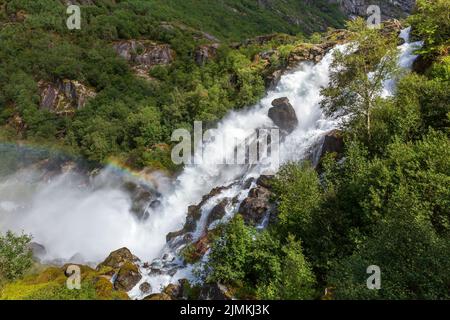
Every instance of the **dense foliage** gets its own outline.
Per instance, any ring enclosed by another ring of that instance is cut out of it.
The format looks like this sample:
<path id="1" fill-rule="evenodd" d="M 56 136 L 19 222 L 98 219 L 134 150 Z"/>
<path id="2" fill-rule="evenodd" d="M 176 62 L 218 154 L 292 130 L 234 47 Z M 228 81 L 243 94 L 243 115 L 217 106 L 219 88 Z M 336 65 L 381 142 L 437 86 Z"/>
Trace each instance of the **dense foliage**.
<path id="1" fill-rule="evenodd" d="M 209 283 L 223 282 L 237 298 L 284 299 L 450 299 L 450 113 L 449 0 L 418 0 L 416 13 L 409 20 L 414 34 L 425 42 L 415 72 L 401 75 L 395 95 L 387 98 L 378 97 L 382 82 L 394 74 L 395 41 L 379 30 L 367 30 L 358 19 L 348 26 L 354 37 L 355 50 L 347 56 L 337 54 L 329 88 L 324 89 L 322 106 L 328 114 L 345 113 L 350 119 L 341 128 L 346 147 L 342 155 L 328 154 L 317 169 L 306 163 L 291 163 L 283 167 L 271 185 L 278 218 L 265 231 L 246 225 L 240 214 L 216 231 L 208 261 L 202 267 L 202 278 Z M 2 126 L 0 138 L 38 140 L 62 144 L 93 160 L 102 161 L 112 155 L 122 157 L 136 165 L 170 168 L 167 144 L 172 129 L 180 127 L 190 128 L 193 120 L 216 121 L 232 108 L 239 108 L 257 101 L 264 92 L 261 64 L 253 59 L 262 46 L 248 46 L 237 49 L 222 45 L 215 59 L 201 66 L 194 63 L 194 54 L 197 47 L 208 42 L 193 27 L 212 33 L 224 42 L 275 30 L 292 33 L 315 31 L 312 20 L 305 19 L 303 27 L 285 23 L 265 7 L 255 7 L 255 1 L 220 1 L 210 16 L 212 2 L 174 1 L 94 1 L 96 6 L 83 6 L 84 24 L 80 32 L 68 32 L 63 23 L 64 6 L 58 1 L 13 0 L 0 3 L 0 119 Z M 0 281 L 22 278 L 3 287 L 0 299 L 126 299 L 124 292 L 116 292 L 102 274 L 111 270 L 85 270 L 82 291 L 70 292 L 64 286 L 65 276 L 61 269 L 48 269 L 39 275 L 21 277 L 31 264 L 27 237 L 7 233 L 0 241 Z M 83 109 L 68 117 L 62 117 L 39 108 L 38 82 L 72 78 L 94 88 L 98 94 Z M 170 65 L 154 67 L 149 73 L 153 81 L 137 78 L 131 67 L 112 50 L 111 45 L 115 41 L 136 38 L 170 44 L 177 57 Z M 366 285 L 367 266 L 378 265 L 381 270 L 381 289 L 369 290 Z M 283 13 L 304 7 L 306 2 L 279 1 Z M 333 10 L 321 16 L 327 25 L 339 25 Z M 12 21 L 10 17 L 19 12 L 27 17 L 22 21 Z M 223 15 L 232 7 L 247 15 Z M 10 123 L 18 117 L 24 122 L 19 130 Z M 307 9 L 319 8 L 325 1 L 315 1 Z M 282 43 L 287 51 L 290 41 Z M 168 20 L 170 27 L 161 20 Z"/>
<path id="2" fill-rule="evenodd" d="M 213 122 L 221 118 L 228 110 L 249 105 L 256 102 L 264 93 L 261 65 L 253 60 L 254 50 L 228 48 L 227 43 L 232 40 L 242 40 L 248 37 L 272 32 L 307 33 L 323 30 L 329 26 L 341 26 L 342 16 L 336 6 L 325 6 L 325 1 L 271 1 L 270 7 L 260 6 L 254 1 L 240 0 L 216 1 L 163 1 L 135 0 L 119 1 L 97 0 L 81 6 L 82 20 L 81 30 L 68 30 L 65 24 L 67 18 L 65 1 L 51 0 L 9 0 L 0 2 L 0 138 L 12 140 L 23 139 L 60 145 L 89 159 L 102 162 L 112 155 L 136 167 L 148 166 L 174 169 L 168 157 L 170 148 L 160 143 L 170 143 L 170 134 L 176 128 L 191 128 L 193 120 Z M 40 93 L 39 84 L 43 81 L 53 83 L 65 79 L 76 81 L 98 92 L 94 99 L 90 99 L 86 107 L 69 115 L 61 116 L 40 107 Z M 154 66 L 147 76 L 153 80 L 138 78 L 128 63 L 112 49 L 115 42 L 130 39 L 148 40 L 160 44 L 168 44 L 175 53 L 175 61 L 168 65 Z M 214 60 L 201 67 L 195 63 L 195 54 L 198 46 L 212 42 L 223 42 Z M 286 15 L 302 23 L 293 24 L 286 20 Z"/>
<path id="3" fill-rule="evenodd" d="M 28 235 L 22 235 L 18 236 L 9 231 L 4 235 L 0 235 L 0 287 L 3 282 L 10 281 L 20 278 L 32 265 L 32 253 L 28 246 L 31 239 Z"/>

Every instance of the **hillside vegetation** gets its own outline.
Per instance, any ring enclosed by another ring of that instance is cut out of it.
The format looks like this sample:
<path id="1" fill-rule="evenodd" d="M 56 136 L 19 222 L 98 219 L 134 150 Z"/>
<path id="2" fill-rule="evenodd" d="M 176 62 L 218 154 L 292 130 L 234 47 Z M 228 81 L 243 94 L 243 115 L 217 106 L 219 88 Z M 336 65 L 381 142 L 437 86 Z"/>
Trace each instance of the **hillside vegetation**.
<path id="1" fill-rule="evenodd" d="M 102 162 L 112 155 L 135 167 L 148 166 L 173 170 L 168 155 L 170 147 L 162 144 L 168 142 L 173 129 L 183 127 L 190 128 L 194 120 L 215 122 L 231 109 L 253 104 L 264 94 L 263 63 L 253 60 L 256 53 L 284 44 L 296 42 L 298 38 L 281 36 L 271 41 L 258 41 L 240 49 L 230 48 L 227 42 L 270 32 L 282 32 L 306 34 L 321 30 L 328 26 L 341 26 L 342 16 L 335 6 L 324 6 L 324 1 L 260 1 L 260 6 L 254 1 L 113 1 L 107 0 L 81 1 L 82 25 L 81 30 L 68 30 L 65 23 L 68 17 L 63 0 L 9 0 L 1 2 L 0 11 L 0 136 L 3 140 L 29 140 L 39 144 L 57 145 L 93 161 Z M 121 57 L 114 46 L 126 46 L 139 40 L 138 47 L 128 51 L 132 58 L 148 50 L 154 56 L 140 73 L 136 73 L 137 66 Z M 207 50 L 205 61 L 195 63 L 201 45 Z M 81 108 L 78 101 L 64 101 L 79 95 L 87 96 Z M 300 24 L 289 22 L 284 15 L 289 13 L 299 17 Z M 59 89 L 54 105 L 46 106 L 47 101 L 53 99 L 52 92 Z"/>
<path id="2" fill-rule="evenodd" d="M 322 90 L 324 111 L 351 112 L 351 119 L 342 128 L 346 148 L 342 154 L 330 153 L 322 160 L 319 173 L 308 163 L 291 163 L 284 167 L 272 183 L 274 198 L 278 211 L 277 222 L 261 233 L 246 224 L 240 215 L 224 227 L 223 234 L 214 242 L 210 258 L 203 270 L 206 281 L 212 283 L 217 281 L 227 284 L 237 296 L 270 299 L 450 299 L 450 90 L 449 24 L 450 0 L 418 1 L 418 10 L 409 19 L 416 37 L 425 40 L 421 58 L 415 62 L 414 69 L 418 71 L 406 75 L 400 80 L 396 94 L 388 99 L 366 94 L 396 70 L 390 61 L 396 56 L 395 41 L 375 30 L 367 30 L 364 21 L 356 21 L 348 25 L 358 49 L 349 55 L 335 54 L 334 66 L 339 70 L 332 72 L 329 88 Z M 381 287 L 377 290 L 368 290 L 366 282 L 370 275 L 367 271 L 368 266 L 378 266 L 381 271 Z M 373 72 L 373 78 L 368 78 L 368 72 Z M 386 74 L 378 68 L 391 71 Z"/>
<path id="3" fill-rule="evenodd" d="M 235 298 L 249 299 L 450 299 L 450 41 L 450 0 L 417 0 L 417 10 L 403 23 L 411 25 L 413 38 L 424 40 L 412 72 L 401 74 L 394 62 L 398 55 L 396 38 L 382 29 L 368 29 L 364 20 L 358 19 L 347 24 L 348 36 L 356 49 L 347 55 L 336 53 L 328 87 L 323 89 L 322 111 L 331 115 L 337 112 L 350 116 L 340 129 L 345 147 L 341 153 L 328 153 L 316 169 L 308 162 L 288 163 L 268 185 L 277 214 L 266 229 L 260 230 L 248 223 L 238 211 L 229 224 L 219 226 L 212 234 L 209 260 L 202 263 L 197 271 L 206 284 L 224 284 Z M 156 166 L 173 169 L 167 156 L 169 148 L 161 146 L 160 142 L 167 142 L 172 128 L 190 127 L 193 120 L 203 120 L 213 124 L 229 110 L 246 106 L 257 101 L 265 93 L 264 72 L 267 65 L 259 56 L 259 52 L 276 49 L 278 54 L 269 62 L 276 66 L 283 65 L 290 52 L 298 46 L 308 48 L 325 39 L 325 35 L 306 38 L 278 35 L 269 40 L 241 46 L 223 46 L 205 63 L 196 64 L 195 53 L 199 46 L 214 43 L 198 30 L 158 22 L 149 16 L 150 1 L 95 1 L 99 6 L 85 6 L 86 26 L 78 32 L 70 32 L 64 28 L 60 15 L 63 6 L 48 0 L 36 1 L 8 1 L 7 11 L 2 7 L 0 38 L 0 117 L 3 139 L 29 139 L 63 145 L 95 161 L 103 161 L 111 155 L 119 156 L 136 166 Z M 67 292 L 62 269 L 30 270 L 31 257 L 26 247 L 30 237 L 8 234 L 0 239 L 1 298 L 43 299 L 123 299 L 125 294 L 104 281 L 105 270 L 86 270 L 85 291 Z M 39 80 L 55 82 L 57 78 L 75 80 L 95 89 L 97 94 L 81 109 L 64 116 L 40 108 Z M 151 68 L 145 78 L 139 77 L 128 62 L 118 56 L 111 46 L 115 40 L 142 38 L 169 45 L 175 53 L 173 62 Z M 377 290 L 367 289 L 367 267 L 376 265 L 381 269 L 381 287 Z M 394 96 L 382 98 L 376 93 L 385 79 L 400 76 Z M 213 33 L 216 23 L 189 15 L 187 23 Z M 162 5 L 168 12 L 160 16 L 181 19 L 188 12 Z M 184 258 L 187 264 L 193 262 L 195 248 L 187 247 Z M 233 40 L 233 28 L 216 36 Z M 245 2 L 223 1 L 220 8 L 233 4 Z M 198 288 L 191 289 L 189 297 L 194 298 Z"/>

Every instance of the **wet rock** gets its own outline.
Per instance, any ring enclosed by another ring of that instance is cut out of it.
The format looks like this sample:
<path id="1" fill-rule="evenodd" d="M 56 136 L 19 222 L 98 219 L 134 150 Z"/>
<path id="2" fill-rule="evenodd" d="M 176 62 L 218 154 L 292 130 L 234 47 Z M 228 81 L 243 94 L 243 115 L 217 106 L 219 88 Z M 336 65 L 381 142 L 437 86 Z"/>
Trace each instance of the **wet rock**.
<path id="1" fill-rule="evenodd" d="M 265 175 L 262 175 L 257 179 L 256 183 L 257 185 L 265 188 L 270 190 L 271 188 L 271 184 L 274 179 L 274 176 Z"/>
<path id="2" fill-rule="evenodd" d="M 288 58 L 288 69 L 293 69 L 291 68 L 297 67 L 300 62 L 309 61 L 316 63 L 320 62 L 325 55 L 336 43 L 334 42 L 324 42 L 323 44 L 317 45 L 305 44 L 301 44 L 294 48 L 290 54 Z"/>
<path id="3" fill-rule="evenodd" d="M 139 268 L 134 264 L 130 262 L 125 262 L 119 270 L 115 279 L 114 284 L 114 288 L 118 290 L 130 291 L 141 279 L 142 277 L 139 271 Z"/>
<path id="4" fill-rule="evenodd" d="M 252 185 L 255 180 L 254 178 L 250 178 L 248 179 L 244 182 L 243 189 L 249 189 Z"/>
<path id="5" fill-rule="evenodd" d="M 202 201 L 197 205 L 193 205 L 188 207 L 188 212 L 185 223 L 182 229 L 178 231 L 169 233 L 166 237 L 166 241 L 169 242 L 182 235 L 187 233 L 194 232 L 196 229 L 198 220 L 201 218 L 201 209 L 206 202 L 213 197 L 228 189 L 232 187 L 235 183 L 228 186 L 219 187 L 212 189 L 208 195 L 203 196 Z"/>
<path id="6" fill-rule="evenodd" d="M 244 199 L 239 208 L 239 212 L 243 217 L 245 222 L 249 225 L 259 225 L 262 221 L 267 213 L 273 208 L 270 202 L 271 192 L 267 189 L 263 187 L 259 186 L 250 191 L 248 198 Z"/>
<path id="7" fill-rule="evenodd" d="M 267 90 L 271 90 L 275 89 L 281 79 L 282 73 L 283 75 L 283 71 L 281 68 L 280 70 L 276 70 L 272 72 L 267 76 L 265 78 L 265 85 Z"/>
<path id="8" fill-rule="evenodd" d="M 320 158 L 322 159 L 327 153 L 336 153 L 339 157 L 343 154 L 344 150 L 344 142 L 342 134 L 343 133 L 339 130 L 333 130 L 325 135 L 324 140 L 322 145 L 322 149 Z"/>
<path id="9" fill-rule="evenodd" d="M 214 222 L 221 219 L 225 216 L 226 212 L 226 207 L 230 204 L 232 199 L 230 198 L 225 198 L 217 204 L 211 211 L 209 214 L 207 221 L 207 226 L 212 225 L 210 224 Z"/>
<path id="10" fill-rule="evenodd" d="M 206 234 L 197 241 L 188 245 L 182 249 L 181 254 L 183 257 L 185 262 L 189 264 L 193 264 L 197 262 L 206 254 L 210 247 L 211 241 L 211 240 L 208 234 Z"/>
<path id="11" fill-rule="evenodd" d="M 287 133 L 291 133 L 296 128 L 298 124 L 298 120 L 294 109 L 290 103 L 288 98 L 285 97 L 276 99 L 272 103 L 273 107 L 269 109 L 268 117 L 281 129 L 287 132 Z"/>
<path id="12" fill-rule="evenodd" d="M 139 288 L 140 290 L 143 294 L 147 294 L 147 293 L 151 292 L 152 289 L 150 284 L 147 282 L 142 282 L 144 283 L 140 284 Z"/>
<path id="13" fill-rule="evenodd" d="M 148 206 L 152 209 L 155 209 L 159 207 L 161 205 L 161 201 L 159 200 L 153 200 L 150 204 L 150 206 Z"/>

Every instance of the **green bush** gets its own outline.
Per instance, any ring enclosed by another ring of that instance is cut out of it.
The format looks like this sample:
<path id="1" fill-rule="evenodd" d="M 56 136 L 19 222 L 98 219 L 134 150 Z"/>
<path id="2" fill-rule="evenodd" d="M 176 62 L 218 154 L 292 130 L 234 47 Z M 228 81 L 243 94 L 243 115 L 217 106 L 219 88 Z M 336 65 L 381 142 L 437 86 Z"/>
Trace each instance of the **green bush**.
<path id="1" fill-rule="evenodd" d="M 5 235 L 0 235 L 0 283 L 7 281 L 12 281 L 23 276 L 26 271 L 32 266 L 32 253 L 28 246 L 31 240 L 30 236 L 23 234 L 18 236 L 8 230 Z"/>

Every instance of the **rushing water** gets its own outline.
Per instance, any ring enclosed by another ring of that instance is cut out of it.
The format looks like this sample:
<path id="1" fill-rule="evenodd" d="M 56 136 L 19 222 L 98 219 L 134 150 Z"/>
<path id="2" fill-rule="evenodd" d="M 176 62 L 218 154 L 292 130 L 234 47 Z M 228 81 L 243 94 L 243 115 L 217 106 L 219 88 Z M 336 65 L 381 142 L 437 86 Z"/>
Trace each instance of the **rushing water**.
<path id="1" fill-rule="evenodd" d="M 103 259 L 113 250 L 126 246 L 144 261 L 152 261 L 164 255 L 175 256 L 176 252 L 166 244 L 166 235 L 183 227 L 189 205 L 198 204 L 213 188 L 237 183 L 232 187 L 213 197 L 202 207 L 202 215 L 195 237 L 202 235 L 200 229 L 204 224 L 205 216 L 212 207 L 225 197 L 236 198 L 241 201 L 248 195 L 249 187 L 244 188 L 241 182 L 251 177 L 257 177 L 271 168 L 266 165 L 252 166 L 240 165 L 229 166 L 214 164 L 220 163 L 219 154 L 234 152 L 234 144 L 225 145 L 217 143 L 228 137 L 249 137 L 259 128 L 274 127 L 267 114 L 272 101 L 280 97 L 287 97 L 296 111 L 299 122 L 298 127 L 280 142 L 280 163 L 303 159 L 309 155 L 312 147 L 318 144 L 326 133 L 338 126 L 340 120 L 325 117 L 319 106 L 321 88 L 328 84 L 333 50 L 341 50 L 344 46 L 338 46 L 327 54 L 319 64 L 303 63 L 295 70 L 283 76 L 275 90 L 269 92 L 258 104 L 247 109 L 230 113 L 218 124 L 216 140 L 205 144 L 202 158 L 209 160 L 200 165 L 187 166 L 175 181 L 162 184 L 160 204 L 156 209 L 148 208 L 148 220 L 140 222 L 130 214 L 130 199 L 124 192 L 110 185 L 94 189 L 82 188 L 76 183 L 77 179 L 69 175 L 62 175 L 49 182 L 34 183 L 32 189 L 27 181 L 31 172 L 21 172 L 4 179 L 0 184 L 0 229 L 10 229 L 32 233 L 36 242 L 43 244 L 47 249 L 47 259 L 68 259 L 80 252 L 85 261 L 97 262 Z M 154 275 L 143 269 L 143 280 L 151 284 L 154 292 L 160 291 L 160 287 L 181 278 L 192 278 L 192 265 L 171 273 Z M 399 66 L 409 69 L 415 58 L 413 51 L 420 43 L 408 43 L 409 30 L 405 29 L 400 36 L 407 41 L 400 48 Z M 389 96 L 395 88 L 395 80 L 387 80 L 382 95 Z M 223 220 L 231 218 L 236 208 L 236 204 L 227 208 L 227 213 Z M 140 297 L 137 287 L 130 292 L 131 297 Z"/>

